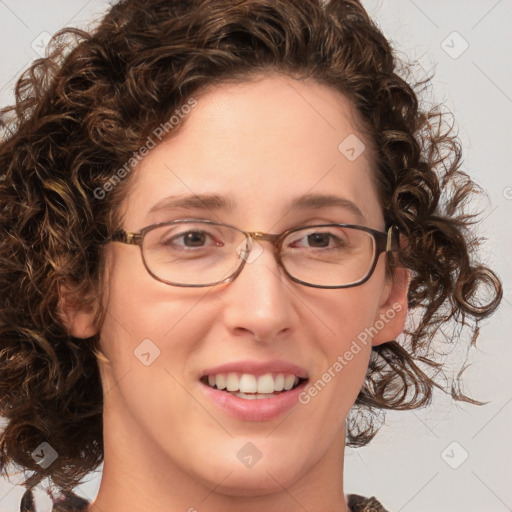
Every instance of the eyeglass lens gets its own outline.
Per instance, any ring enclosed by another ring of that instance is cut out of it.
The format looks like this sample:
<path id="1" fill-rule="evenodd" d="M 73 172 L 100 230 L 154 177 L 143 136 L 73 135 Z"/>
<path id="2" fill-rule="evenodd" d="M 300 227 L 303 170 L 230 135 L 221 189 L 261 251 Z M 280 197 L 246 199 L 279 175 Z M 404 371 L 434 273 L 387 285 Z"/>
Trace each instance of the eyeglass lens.
<path id="1" fill-rule="evenodd" d="M 215 284 L 234 274 L 249 254 L 250 245 L 243 232 L 228 226 L 196 222 L 188 222 L 159 226 L 146 233 L 143 244 L 143 256 L 147 267 L 157 278 L 170 283 L 188 285 L 200 285 Z M 324 286 L 341 286 L 354 283 L 364 279 L 372 267 L 375 256 L 375 241 L 371 234 L 362 230 L 340 226 L 309 226 L 288 233 L 281 243 L 281 261 L 287 272 L 295 278 L 313 285 Z"/>

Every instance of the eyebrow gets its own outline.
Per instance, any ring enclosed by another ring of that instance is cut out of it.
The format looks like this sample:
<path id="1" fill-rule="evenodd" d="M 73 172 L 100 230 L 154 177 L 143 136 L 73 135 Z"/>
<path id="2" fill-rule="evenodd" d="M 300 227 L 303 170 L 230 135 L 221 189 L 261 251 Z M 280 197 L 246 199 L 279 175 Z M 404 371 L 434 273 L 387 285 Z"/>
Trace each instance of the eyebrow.
<path id="1" fill-rule="evenodd" d="M 236 206 L 236 202 L 230 198 L 223 197 L 217 194 L 190 194 L 192 195 L 171 196 L 164 198 L 149 209 L 148 214 L 180 208 L 187 209 L 198 209 L 216 211 L 221 210 L 232 211 Z M 292 200 L 287 207 L 290 209 L 319 209 L 329 207 L 341 207 L 349 211 L 353 214 L 360 220 L 364 220 L 364 215 L 355 203 L 345 198 L 330 194 L 317 194 L 309 193 Z"/>
<path id="2" fill-rule="evenodd" d="M 148 214 L 156 212 L 170 210 L 179 208 L 192 209 L 225 210 L 231 211 L 235 208 L 236 204 L 235 202 L 222 196 L 214 194 L 204 194 L 200 195 L 194 194 L 189 195 L 175 196 L 166 197 L 154 205 L 149 209 Z"/>

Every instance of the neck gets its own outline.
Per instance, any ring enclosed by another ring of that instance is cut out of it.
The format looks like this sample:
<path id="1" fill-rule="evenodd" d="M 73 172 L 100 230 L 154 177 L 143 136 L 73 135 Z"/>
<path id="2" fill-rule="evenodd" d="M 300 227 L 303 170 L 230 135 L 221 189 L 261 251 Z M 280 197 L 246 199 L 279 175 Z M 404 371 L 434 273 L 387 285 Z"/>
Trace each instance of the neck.
<path id="1" fill-rule="evenodd" d="M 88 507 L 88 512 L 119 512 L 127 510 L 150 510 L 154 512 L 184 511 L 199 512 L 294 512 L 300 509 L 310 512 L 349 512 L 343 493 L 343 477 L 344 432 L 340 432 L 328 446 L 321 459 L 311 464 L 305 453 L 304 470 L 294 467 L 289 469 L 289 476 L 283 470 L 260 466 L 258 474 L 256 465 L 249 470 L 237 465 L 236 470 L 222 467 L 215 471 L 215 479 L 207 478 L 211 473 L 198 475 L 179 467 L 160 445 L 149 439 L 142 426 L 128 420 L 126 415 L 107 413 L 108 407 L 104 415 L 104 461 L 101 485 L 96 500 Z M 215 460 L 206 457 L 202 464 L 215 466 Z"/>

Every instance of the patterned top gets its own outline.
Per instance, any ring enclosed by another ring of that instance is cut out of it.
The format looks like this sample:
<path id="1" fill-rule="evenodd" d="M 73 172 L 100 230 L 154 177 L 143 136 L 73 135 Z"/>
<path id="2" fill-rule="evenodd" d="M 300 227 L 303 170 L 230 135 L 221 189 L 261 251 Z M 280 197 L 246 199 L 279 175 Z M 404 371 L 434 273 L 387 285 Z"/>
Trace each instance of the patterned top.
<path id="1" fill-rule="evenodd" d="M 348 505 L 351 511 L 352 512 L 388 512 L 382 505 L 375 497 L 367 498 L 355 494 L 351 494 L 347 496 L 348 498 Z"/>
<path id="2" fill-rule="evenodd" d="M 90 503 L 72 492 L 61 492 L 57 498 L 52 496 L 53 505 L 52 512 L 86 512 L 87 508 Z M 354 494 L 347 495 L 349 508 L 351 512 L 388 512 L 375 497 L 367 498 Z M 22 499 L 20 507 L 20 512 L 36 512 L 34 497 L 31 490 L 27 490 Z"/>

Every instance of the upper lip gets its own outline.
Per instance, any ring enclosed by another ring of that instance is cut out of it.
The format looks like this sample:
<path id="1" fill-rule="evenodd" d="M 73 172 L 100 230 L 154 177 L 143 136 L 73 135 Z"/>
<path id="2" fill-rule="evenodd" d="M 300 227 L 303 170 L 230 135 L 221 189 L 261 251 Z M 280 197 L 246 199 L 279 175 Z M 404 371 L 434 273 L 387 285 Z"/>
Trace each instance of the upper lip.
<path id="1" fill-rule="evenodd" d="M 275 373 L 292 374 L 300 378 L 307 379 L 308 375 L 305 369 L 297 365 L 281 360 L 269 360 L 265 361 L 247 360 L 234 361 L 206 369 L 201 372 L 200 378 L 205 376 L 229 373 L 246 373 L 259 376 L 269 373 Z"/>

